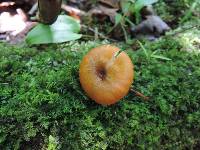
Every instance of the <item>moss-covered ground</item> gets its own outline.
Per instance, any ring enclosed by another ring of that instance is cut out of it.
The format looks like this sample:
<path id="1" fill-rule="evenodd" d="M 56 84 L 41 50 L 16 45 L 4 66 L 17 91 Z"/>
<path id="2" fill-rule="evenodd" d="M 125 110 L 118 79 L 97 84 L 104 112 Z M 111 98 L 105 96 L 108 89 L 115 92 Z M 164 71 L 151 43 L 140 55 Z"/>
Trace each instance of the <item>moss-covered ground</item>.
<path id="1" fill-rule="evenodd" d="M 134 52 L 131 47 L 120 43 L 116 44 L 127 51 L 133 62 L 135 67 L 135 77 L 133 85 L 135 89 L 140 91 L 150 98 L 147 102 L 130 92 L 125 98 L 116 104 L 108 107 L 98 105 L 87 97 L 80 86 L 78 74 L 79 64 L 83 56 L 92 48 L 96 46 L 108 42 L 72 42 L 58 46 L 38 47 L 29 48 L 25 46 L 9 46 L 0 42 L 0 150 L 15 149 L 35 150 L 44 149 L 55 150 L 53 148 L 67 150 L 82 150 L 86 149 L 90 150 L 107 149 L 131 150 L 136 149 L 199 149 L 200 143 L 200 54 L 183 51 L 183 47 L 178 41 L 170 39 L 161 39 L 152 43 L 146 41 L 144 45 L 149 54 L 140 48 Z M 172 60 L 167 60 L 151 57 L 151 52 L 158 50 L 157 55 L 166 57 Z"/>

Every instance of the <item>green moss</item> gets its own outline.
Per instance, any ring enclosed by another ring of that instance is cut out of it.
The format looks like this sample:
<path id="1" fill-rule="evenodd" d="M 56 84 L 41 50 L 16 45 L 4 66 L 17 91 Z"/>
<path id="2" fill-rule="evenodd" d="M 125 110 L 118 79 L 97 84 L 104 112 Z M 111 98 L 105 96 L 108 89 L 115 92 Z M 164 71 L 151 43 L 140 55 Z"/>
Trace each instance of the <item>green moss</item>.
<path id="1" fill-rule="evenodd" d="M 170 0 L 172 1 L 166 0 L 160 0 L 155 4 L 155 8 L 158 15 L 164 20 L 169 23 L 172 28 L 176 27 L 179 25 L 177 24 L 182 24 L 185 22 L 191 21 L 194 20 L 199 20 L 199 16 L 197 15 L 200 13 L 199 6 L 200 8 L 200 4 L 198 0 Z M 195 7 L 193 6 L 194 4 L 195 2 Z"/>
<path id="2" fill-rule="evenodd" d="M 88 99 L 80 86 L 78 75 L 79 64 L 82 58 L 87 51 L 101 43 L 90 42 L 82 43 L 73 42 L 54 47 L 44 48 L 13 47 L 0 43 L 0 149 L 39 149 L 46 148 L 53 143 L 49 143 L 49 137 L 56 137 L 56 148 L 73 150 L 84 149 L 164 149 L 190 149 L 199 147 L 200 141 L 200 85 L 200 55 L 179 51 L 181 47 L 179 43 L 171 40 L 164 39 L 153 43 L 146 43 L 145 46 L 148 51 L 153 51 L 158 50 L 158 54 L 172 59 L 172 61 L 165 61 L 153 58 L 147 59 L 142 50 L 134 51 L 128 50 L 127 52 L 132 59 L 135 66 L 135 78 L 134 87 L 151 98 L 148 102 L 136 97 L 131 92 L 121 101 L 115 105 L 107 107 L 100 106 Z M 118 45 L 123 48 L 125 45 Z"/>

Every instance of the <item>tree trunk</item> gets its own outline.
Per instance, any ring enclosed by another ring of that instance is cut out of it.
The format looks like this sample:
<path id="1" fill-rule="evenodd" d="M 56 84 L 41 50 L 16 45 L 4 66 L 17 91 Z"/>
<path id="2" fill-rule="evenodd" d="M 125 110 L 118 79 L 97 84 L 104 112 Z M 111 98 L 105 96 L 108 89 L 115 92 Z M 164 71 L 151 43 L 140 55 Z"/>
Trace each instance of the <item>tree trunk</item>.
<path id="1" fill-rule="evenodd" d="M 39 16 L 40 23 L 41 22 L 45 24 L 51 24 L 55 22 L 57 18 L 60 13 L 62 0 L 38 0 Z"/>

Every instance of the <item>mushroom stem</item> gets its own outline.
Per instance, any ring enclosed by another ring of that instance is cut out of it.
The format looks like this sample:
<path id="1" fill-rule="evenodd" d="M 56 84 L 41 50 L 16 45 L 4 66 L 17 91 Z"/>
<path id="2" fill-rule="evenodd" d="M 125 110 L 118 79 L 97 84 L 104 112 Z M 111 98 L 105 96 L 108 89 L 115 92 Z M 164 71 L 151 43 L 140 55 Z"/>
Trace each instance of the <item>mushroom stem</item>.
<path id="1" fill-rule="evenodd" d="M 145 100 L 149 100 L 149 97 L 147 97 L 143 94 L 137 91 L 132 88 L 129 90 L 135 94 L 135 95 L 144 99 Z"/>

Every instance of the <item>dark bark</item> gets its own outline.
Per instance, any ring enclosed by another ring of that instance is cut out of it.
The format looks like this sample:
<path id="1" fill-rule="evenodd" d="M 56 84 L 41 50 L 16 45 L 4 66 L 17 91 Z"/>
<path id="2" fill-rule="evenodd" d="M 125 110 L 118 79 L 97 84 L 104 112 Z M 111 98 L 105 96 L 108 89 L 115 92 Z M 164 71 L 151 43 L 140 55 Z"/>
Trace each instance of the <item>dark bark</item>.
<path id="1" fill-rule="evenodd" d="M 50 24 L 54 23 L 60 13 L 62 0 L 38 0 L 39 16 L 39 21 L 45 24 Z"/>

